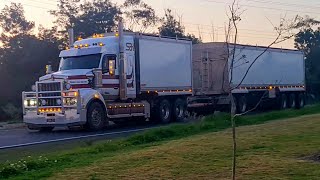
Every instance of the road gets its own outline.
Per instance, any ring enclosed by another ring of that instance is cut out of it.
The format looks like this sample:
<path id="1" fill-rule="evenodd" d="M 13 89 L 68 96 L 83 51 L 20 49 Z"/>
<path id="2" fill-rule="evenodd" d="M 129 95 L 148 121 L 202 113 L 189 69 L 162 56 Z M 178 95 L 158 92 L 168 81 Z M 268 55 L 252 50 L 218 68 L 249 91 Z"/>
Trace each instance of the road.
<path id="1" fill-rule="evenodd" d="M 102 139 L 112 139 L 129 135 L 135 133 L 147 130 L 159 126 L 153 125 L 145 125 L 143 126 L 114 127 L 97 132 L 88 132 L 81 130 L 73 130 L 59 129 L 52 132 L 44 132 L 30 131 L 24 128 L 5 130 L 0 130 L 0 150 L 7 149 L 29 146 L 37 145 L 56 142 L 65 141 L 70 141 L 82 139 L 87 139 L 92 140 L 104 138 Z"/>

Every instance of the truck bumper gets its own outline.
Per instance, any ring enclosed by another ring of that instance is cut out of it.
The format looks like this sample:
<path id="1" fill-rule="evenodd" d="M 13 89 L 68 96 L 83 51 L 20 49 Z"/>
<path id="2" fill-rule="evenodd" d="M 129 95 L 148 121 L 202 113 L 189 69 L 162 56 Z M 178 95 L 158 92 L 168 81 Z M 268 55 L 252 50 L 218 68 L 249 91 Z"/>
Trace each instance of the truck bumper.
<path id="1" fill-rule="evenodd" d="M 23 116 L 24 122 L 25 124 L 32 127 L 32 128 L 45 127 L 60 127 L 73 126 L 84 125 L 86 122 L 86 113 L 87 113 L 85 109 L 79 111 L 81 112 L 79 113 L 78 114 L 76 109 L 71 109 L 73 110 L 67 110 L 64 114 L 56 113 L 45 113 L 37 114 L 37 112 L 30 112 L 32 111 L 26 112 L 27 113 Z"/>

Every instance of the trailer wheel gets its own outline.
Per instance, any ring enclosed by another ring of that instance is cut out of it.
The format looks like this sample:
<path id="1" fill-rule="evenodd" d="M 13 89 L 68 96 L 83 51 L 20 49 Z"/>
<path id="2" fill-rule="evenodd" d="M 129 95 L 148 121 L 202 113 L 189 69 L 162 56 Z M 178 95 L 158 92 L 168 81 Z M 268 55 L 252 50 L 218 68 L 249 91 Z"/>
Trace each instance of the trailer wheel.
<path id="1" fill-rule="evenodd" d="M 305 105 L 305 98 L 303 93 L 300 93 L 297 97 L 296 108 L 299 109 L 303 108 Z"/>
<path id="2" fill-rule="evenodd" d="M 86 129 L 89 130 L 99 130 L 103 128 L 105 123 L 105 117 L 106 117 L 104 108 L 103 107 L 100 103 L 96 102 L 94 102 L 88 107 L 87 116 L 87 122 L 85 126 Z"/>
<path id="3" fill-rule="evenodd" d="M 287 96 L 284 94 L 282 94 L 279 101 L 279 109 L 282 110 L 286 109 L 288 106 Z"/>
<path id="4" fill-rule="evenodd" d="M 185 120 L 185 116 L 187 107 L 187 104 L 185 100 L 178 98 L 180 99 L 176 99 L 174 103 L 172 112 L 173 112 L 175 122 L 176 121 L 181 122 Z"/>
<path id="5" fill-rule="evenodd" d="M 236 103 L 237 109 L 237 113 L 245 113 L 247 110 L 247 98 L 243 95 L 244 96 L 239 96 L 241 97 L 237 98 Z"/>
<path id="6" fill-rule="evenodd" d="M 161 100 L 158 107 L 157 108 L 157 118 L 159 122 L 164 123 L 169 123 L 171 120 L 171 106 L 169 101 L 165 99 Z"/>
<path id="7" fill-rule="evenodd" d="M 289 99 L 289 106 L 288 104 L 289 108 L 296 108 L 296 98 L 295 94 L 291 93 L 293 94 L 290 94 Z"/>

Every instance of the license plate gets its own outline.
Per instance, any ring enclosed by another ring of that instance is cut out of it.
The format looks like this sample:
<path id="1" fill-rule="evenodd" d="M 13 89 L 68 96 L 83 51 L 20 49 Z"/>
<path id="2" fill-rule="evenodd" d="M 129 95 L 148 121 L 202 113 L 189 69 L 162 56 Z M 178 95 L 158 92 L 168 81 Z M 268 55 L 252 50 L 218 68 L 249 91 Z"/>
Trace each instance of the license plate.
<path id="1" fill-rule="evenodd" d="M 55 119 L 51 118 L 49 119 L 47 119 L 47 123 L 55 123 Z"/>

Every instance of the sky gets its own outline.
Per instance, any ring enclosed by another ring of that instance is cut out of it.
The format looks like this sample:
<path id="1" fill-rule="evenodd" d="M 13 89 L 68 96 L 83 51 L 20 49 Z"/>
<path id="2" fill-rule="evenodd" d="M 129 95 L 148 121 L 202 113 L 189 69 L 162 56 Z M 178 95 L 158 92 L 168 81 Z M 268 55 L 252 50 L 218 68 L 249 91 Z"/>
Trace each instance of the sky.
<path id="1" fill-rule="evenodd" d="M 279 25 L 280 19 L 284 17 L 287 19 L 292 19 L 297 15 L 303 16 L 308 15 L 315 18 L 320 19 L 320 2 L 317 0 L 281 0 L 281 2 L 276 0 L 238 0 L 239 4 L 242 11 L 244 11 L 241 17 L 243 19 L 239 24 L 239 43 L 246 44 L 265 46 L 269 45 L 274 40 L 276 35 L 273 27 Z M 225 41 L 225 26 L 228 21 L 226 13 L 232 0 L 143 0 L 154 8 L 159 16 L 164 16 L 164 10 L 168 8 L 172 9 L 176 16 L 181 18 L 187 33 L 191 33 L 201 37 L 204 42 L 219 41 Z M 56 9 L 57 0 L 0 0 L 0 9 L 12 2 L 20 3 L 24 6 L 26 16 L 28 20 L 35 21 L 36 25 L 41 24 L 46 27 L 51 27 L 54 19 L 48 12 L 50 10 Z M 294 48 L 294 43 L 292 39 L 283 43 L 277 45 L 274 47 L 290 48 Z M 121 4 L 124 0 L 111 0 L 115 3 Z"/>

